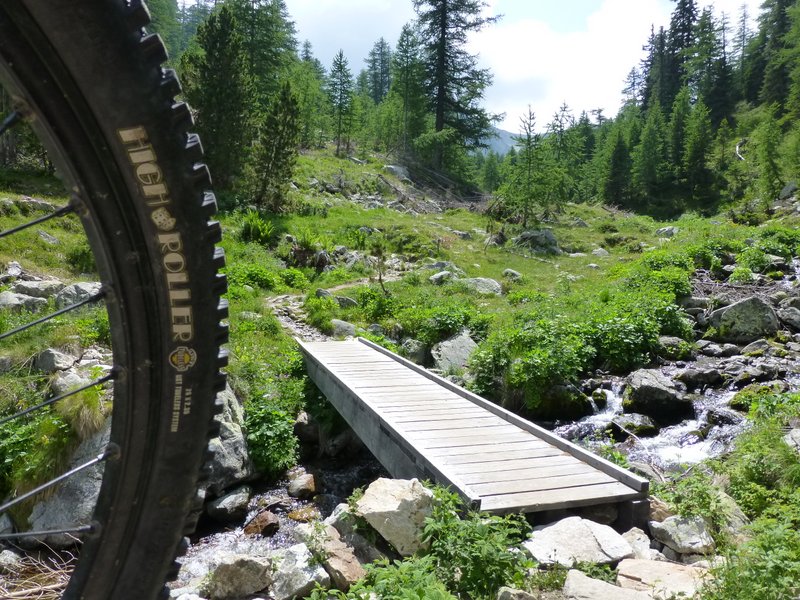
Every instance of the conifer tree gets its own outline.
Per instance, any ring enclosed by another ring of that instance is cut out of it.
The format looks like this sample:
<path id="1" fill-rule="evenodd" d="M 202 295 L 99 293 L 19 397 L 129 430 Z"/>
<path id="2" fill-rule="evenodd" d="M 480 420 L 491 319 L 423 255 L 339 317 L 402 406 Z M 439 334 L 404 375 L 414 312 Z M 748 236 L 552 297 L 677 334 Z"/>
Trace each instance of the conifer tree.
<path id="1" fill-rule="evenodd" d="M 686 139 L 686 129 L 691 111 L 690 93 L 687 87 L 683 86 L 674 101 L 669 126 L 669 133 L 668 137 L 669 147 L 669 157 L 670 161 L 673 166 L 673 172 L 675 179 L 678 183 L 685 180 L 685 175 L 683 159 Z"/>
<path id="2" fill-rule="evenodd" d="M 709 157 L 711 151 L 712 133 L 710 114 L 708 109 L 700 98 L 692 109 L 686 127 L 685 143 L 682 161 L 689 196 L 694 202 L 707 206 L 712 197 L 712 175 L 708 167 Z"/>
<path id="3" fill-rule="evenodd" d="M 370 96 L 376 105 L 380 103 L 388 93 L 391 85 L 391 70 L 392 54 L 390 46 L 382 36 L 373 46 L 366 60 L 368 77 L 368 88 Z"/>
<path id="4" fill-rule="evenodd" d="M 423 60 L 426 72 L 426 85 L 434 121 L 434 131 L 439 134 L 446 129 L 452 130 L 453 135 L 439 135 L 433 137 L 432 166 L 437 169 L 450 166 L 444 164 L 445 152 L 444 145 L 449 143 L 468 148 L 482 147 L 489 132 L 493 119 L 480 104 L 485 89 L 492 83 L 491 71 L 477 67 L 477 57 L 466 50 L 467 36 L 496 21 L 498 17 L 486 17 L 480 13 L 487 5 L 486 0 L 412 0 L 417 15 L 424 49 Z"/>
<path id="5" fill-rule="evenodd" d="M 398 149 L 402 155 L 408 155 L 413 140 L 423 133 L 427 116 L 425 92 L 423 85 L 424 77 L 424 66 L 420 57 L 421 43 L 413 28 L 407 24 L 402 29 L 392 60 L 392 81 L 390 93 L 393 97 L 392 105 L 400 107 L 399 126 L 399 136 L 396 142 L 392 145 Z"/>
<path id="6" fill-rule="evenodd" d="M 224 4 L 219 10 L 211 14 L 205 22 L 199 26 L 197 34 L 197 48 L 184 54 L 181 61 L 185 97 L 197 112 L 196 127 L 204 142 L 207 162 L 215 180 L 222 188 L 230 188 L 241 173 L 247 157 L 247 150 L 252 140 L 253 124 L 251 109 L 255 98 L 242 38 L 237 27 L 233 12 Z"/>
<path id="7" fill-rule="evenodd" d="M 649 109 L 639 143 L 632 152 L 632 186 L 635 194 L 647 204 L 663 195 L 665 186 L 668 181 L 668 162 L 666 136 L 666 126 L 660 107 L 656 104 Z"/>
<path id="8" fill-rule="evenodd" d="M 610 204 L 621 206 L 630 206 L 630 186 L 631 158 L 629 149 L 624 138 L 623 132 L 620 123 L 616 123 L 606 139 L 605 156 L 605 165 L 601 190 L 604 201 Z"/>
<path id="9" fill-rule="evenodd" d="M 756 191 L 765 207 L 769 206 L 778 197 L 783 184 L 781 179 L 778 156 L 778 149 L 781 137 L 780 130 L 775 115 L 778 111 L 777 105 L 772 105 L 768 110 L 767 116 L 754 132 L 752 137 L 755 145 L 755 154 L 758 173 L 756 185 Z"/>
<path id="10" fill-rule="evenodd" d="M 293 92 L 298 102 L 299 114 L 299 142 L 301 147 L 306 148 L 322 145 L 328 126 L 328 120 L 330 112 L 329 100 L 325 92 L 326 84 L 326 75 L 325 70 L 318 59 L 313 56 L 310 42 L 304 41 L 299 61 L 290 68 L 289 78 L 292 83 Z"/>
<path id="11" fill-rule="evenodd" d="M 280 212 L 286 204 L 286 197 L 298 153 L 299 127 L 298 120 L 300 111 L 297 99 L 293 95 L 289 82 L 284 82 L 277 97 L 271 106 L 257 139 L 254 155 L 254 161 L 251 172 L 252 201 L 258 206 L 272 212 Z"/>
<path id="12" fill-rule="evenodd" d="M 353 89 L 354 85 L 348 61 L 344 56 L 343 51 L 340 49 L 334 58 L 328 80 L 328 93 L 331 105 L 334 128 L 334 135 L 336 142 L 336 152 L 337 156 L 341 155 L 343 148 L 347 148 L 350 129 L 353 104 Z"/>

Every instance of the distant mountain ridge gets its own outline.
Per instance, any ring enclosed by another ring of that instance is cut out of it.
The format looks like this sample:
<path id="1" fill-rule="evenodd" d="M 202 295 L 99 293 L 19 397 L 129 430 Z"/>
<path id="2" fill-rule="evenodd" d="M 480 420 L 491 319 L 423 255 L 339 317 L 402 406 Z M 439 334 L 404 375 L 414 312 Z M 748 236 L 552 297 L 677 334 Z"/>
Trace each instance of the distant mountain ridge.
<path id="1" fill-rule="evenodd" d="M 492 151 L 501 156 L 507 154 L 512 147 L 516 147 L 517 143 L 514 138 L 519 134 L 509 132 L 492 126 L 493 135 L 486 140 L 488 147 L 485 151 Z"/>

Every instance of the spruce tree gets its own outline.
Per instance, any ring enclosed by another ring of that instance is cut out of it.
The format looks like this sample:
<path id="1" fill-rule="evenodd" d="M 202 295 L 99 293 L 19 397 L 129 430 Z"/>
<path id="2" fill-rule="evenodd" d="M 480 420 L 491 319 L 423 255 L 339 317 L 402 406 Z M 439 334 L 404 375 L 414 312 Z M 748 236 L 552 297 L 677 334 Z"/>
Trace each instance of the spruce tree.
<path id="1" fill-rule="evenodd" d="M 318 59 L 313 56 L 310 42 L 306 41 L 300 56 L 301 60 L 292 65 L 289 72 L 289 79 L 292 83 L 293 92 L 298 102 L 299 114 L 300 146 L 304 148 L 310 148 L 316 146 L 321 146 L 328 130 L 330 110 L 329 99 L 325 92 L 326 86 L 326 75 L 325 70 Z"/>
<path id="2" fill-rule="evenodd" d="M 754 132 L 752 137 L 755 145 L 755 155 L 758 174 L 756 185 L 756 190 L 764 207 L 768 208 L 775 199 L 777 199 L 783 185 L 781 178 L 778 157 L 778 149 L 781 137 L 779 126 L 775 117 L 778 111 L 778 105 L 772 105 L 768 110 L 767 116 Z"/>
<path id="3" fill-rule="evenodd" d="M 368 88 L 370 96 L 376 105 L 380 103 L 388 93 L 391 85 L 391 70 L 392 54 L 390 46 L 382 36 L 373 46 L 366 60 L 368 77 Z"/>
<path id="4" fill-rule="evenodd" d="M 687 123 L 682 162 L 686 181 L 687 190 L 692 201 L 697 205 L 708 207 L 713 195 L 712 188 L 712 175 L 708 166 L 712 145 L 712 130 L 709 110 L 701 99 L 693 107 Z"/>
<path id="5" fill-rule="evenodd" d="M 431 110 L 434 118 L 434 130 L 438 134 L 449 128 L 454 134 L 434 136 L 434 147 L 431 155 L 433 168 L 449 167 L 444 163 L 445 153 L 444 144 L 453 144 L 469 148 L 484 147 L 493 119 L 480 104 L 485 89 L 492 83 L 491 71 L 477 67 L 477 57 L 469 53 L 466 48 L 469 33 L 478 31 L 496 21 L 498 17 L 485 17 L 481 13 L 488 3 L 484 0 L 413 0 L 424 48 L 423 60 L 426 72 L 426 82 Z"/>
<path id="6" fill-rule="evenodd" d="M 686 137 L 686 129 L 691 111 L 691 106 L 690 93 L 687 87 L 682 87 L 674 101 L 669 126 L 669 134 L 668 138 L 669 148 L 669 158 L 673 168 L 673 174 L 679 186 L 685 179 L 685 173 L 683 160 Z"/>
<path id="7" fill-rule="evenodd" d="M 211 14 L 205 22 L 199 26 L 197 34 L 197 48 L 184 54 L 181 61 L 185 96 L 196 111 L 196 126 L 206 149 L 205 157 L 215 181 L 222 188 L 231 188 L 242 171 L 253 135 L 253 117 L 251 111 L 255 98 L 242 38 L 237 27 L 233 12 L 224 4 L 219 10 Z"/>
<path id="8" fill-rule="evenodd" d="M 421 60 L 421 43 L 413 28 L 407 23 L 402 29 L 392 60 L 392 82 L 390 90 L 390 94 L 398 100 L 392 104 L 400 107 L 400 120 L 399 137 L 395 145 L 402 155 L 408 155 L 411 147 L 411 141 L 421 135 L 425 129 L 427 116 L 427 109 L 424 86 L 424 66 Z"/>
<path id="9" fill-rule="evenodd" d="M 348 142 L 345 138 L 349 135 L 351 122 L 353 103 L 353 82 L 349 64 L 341 48 L 334 58 L 328 80 L 328 93 L 330 101 L 334 126 L 334 136 L 336 140 L 336 156 L 341 155 L 342 149 L 346 147 Z"/>
<path id="10" fill-rule="evenodd" d="M 298 102 L 293 93 L 289 82 L 284 82 L 276 99 L 272 104 L 257 138 L 251 174 L 252 202 L 257 206 L 272 212 L 280 212 L 286 204 L 286 197 L 298 154 L 299 128 L 298 120 L 300 112 Z"/>
<path id="11" fill-rule="evenodd" d="M 649 109 L 639 143 L 632 152 L 632 185 L 635 195 L 647 204 L 663 196 L 668 179 L 667 145 L 666 140 L 666 126 L 660 107 L 656 104 Z"/>
<path id="12" fill-rule="evenodd" d="M 601 189 L 603 200 L 607 203 L 620 206 L 629 207 L 631 198 L 630 194 L 631 176 L 631 160 L 630 151 L 624 137 L 620 123 L 616 123 L 606 139 L 605 156 L 605 165 Z"/>

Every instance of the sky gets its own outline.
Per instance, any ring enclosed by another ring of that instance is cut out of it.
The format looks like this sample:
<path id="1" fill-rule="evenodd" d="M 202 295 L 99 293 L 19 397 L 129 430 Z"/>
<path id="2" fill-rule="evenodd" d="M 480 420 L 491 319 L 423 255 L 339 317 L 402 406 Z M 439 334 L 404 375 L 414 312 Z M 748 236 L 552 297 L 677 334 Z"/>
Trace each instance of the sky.
<path id="1" fill-rule="evenodd" d="M 506 115 L 497 126 L 513 133 L 519 132 L 521 116 L 530 108 L 536 114 L 537 129 L 543 129 L 562 104 L 566 103 L 577 118 L 581 111 L 602 108 L 605 116 L 615 116 L 621 104 L 624 81 L 631 68 L 638 66 L 652 25 L 668 27 L 674 3 L 670 0 L 488 0 L 487 15 L 503 15 L 500 21 L 471 36 L 469 50 L 479 56 L 480 66 L 489 68 L 494 75 L 493 85 L 484 94 L 484 106 L 490 113 Z M 394 47 L 403 25 L 416 17 L 411 0 L 285 0 L 287 9 L 296 26 L 298 41 L 310 40 L 314 54 L 328 69 L 338 49 L 343 50 L 354 76 L 365 66 L 364 60 L 375 42 L 382 36 Z M 698 0 L 698 6 L 712 5 L 716 15 L 726 14 L 735 29 L 742 4 L 746 4 L 750 15 L 755 18 L 762 0 Z"/>

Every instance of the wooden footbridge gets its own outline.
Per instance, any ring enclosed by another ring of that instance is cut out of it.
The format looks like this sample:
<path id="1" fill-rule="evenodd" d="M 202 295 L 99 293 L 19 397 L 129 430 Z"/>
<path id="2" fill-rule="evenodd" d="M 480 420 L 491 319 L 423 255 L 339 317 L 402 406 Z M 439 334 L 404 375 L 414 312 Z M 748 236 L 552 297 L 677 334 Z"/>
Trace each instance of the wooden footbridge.
<path id="1" fill-rule="evenodd" d="M 351 341 L 323 342 L 299 342 L 311 378 L 371 451 L 393 477 L 429 479 L 456 489 L 474 508 L 494 513 L 531 512 L 613 503 L 646 498 L 648 490 L 647 481 L 448 381 L 364 339 Z"/>

